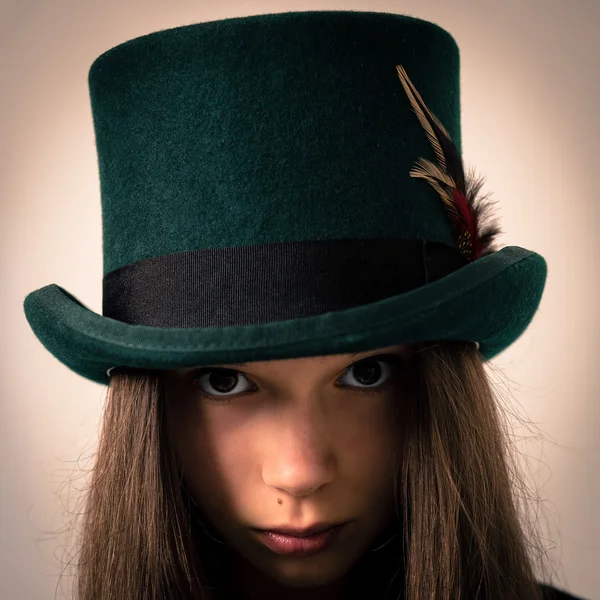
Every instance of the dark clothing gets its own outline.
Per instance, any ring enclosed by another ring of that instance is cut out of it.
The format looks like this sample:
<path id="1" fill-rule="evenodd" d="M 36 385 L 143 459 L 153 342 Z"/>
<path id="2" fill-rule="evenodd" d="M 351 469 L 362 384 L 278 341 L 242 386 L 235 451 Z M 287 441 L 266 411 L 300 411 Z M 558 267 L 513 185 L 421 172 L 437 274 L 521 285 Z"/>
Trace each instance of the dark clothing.
<path id="1" fill-rule="evenodd" d="M 542 590 L 543 600 L 586 600 L 580 597 L 572 595 L 567 592 L 545 584 L 540 584 L 540 589 Z"/>

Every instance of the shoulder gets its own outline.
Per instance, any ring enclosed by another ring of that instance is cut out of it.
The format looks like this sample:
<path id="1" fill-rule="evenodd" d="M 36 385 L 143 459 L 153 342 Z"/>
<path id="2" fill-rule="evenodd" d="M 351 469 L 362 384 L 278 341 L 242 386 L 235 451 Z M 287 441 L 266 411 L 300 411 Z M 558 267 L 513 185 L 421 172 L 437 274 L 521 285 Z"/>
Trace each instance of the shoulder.
<path id="1" fill-rule="evenodd" d="M 539 584 L 542 595 L 543 600 L 586 600 L 580 597 L 572 595 L 566 591 L 551 586 L 547 584 Z"/>

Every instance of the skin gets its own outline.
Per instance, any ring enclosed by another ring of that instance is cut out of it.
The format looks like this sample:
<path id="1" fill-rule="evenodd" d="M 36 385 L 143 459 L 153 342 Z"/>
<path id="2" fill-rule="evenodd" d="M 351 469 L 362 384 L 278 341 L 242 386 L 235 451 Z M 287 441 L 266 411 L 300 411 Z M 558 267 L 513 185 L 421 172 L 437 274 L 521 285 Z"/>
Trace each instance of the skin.
<path id="1" fill-rule="evenodd" d="M 211 365 L 238 371 L 237 380 L 233 379 L 228 403 L 211 402 L 215 389 L 206 375 L 201 384 L 196 366 L 167 373 L 167 394 L 173 438 L 186 483 L 214 531 L 234 549 L 229 579 L 236 598 L 240 600 L 282 598 L 293 600 L 341 600 L 349 597 L 349 572 L 363 554 L 371 548 L 379 535 L 396 519 L 393 479 L 394 453 L 400 446 L 400 425 L 405 395 L 401 371 L 386 363 L 366 381 L 357 379 L 349 366 L 382 353 L 393 353 L 410 361 L 409 346 L 391 346 L 353 355 L 345 354 L 246 363 L 246 366 Z M 333 522 L 349 521 L 333 547 L 314 556 L 296 557 L 276 554 L 259 541 L 259 534 L 251 528 L 266 529 L 288 525 L 304 527 L 318 521 Z M 384 389 L 382 394 L 368 395 L 360 392 L 371 384 Z"/>

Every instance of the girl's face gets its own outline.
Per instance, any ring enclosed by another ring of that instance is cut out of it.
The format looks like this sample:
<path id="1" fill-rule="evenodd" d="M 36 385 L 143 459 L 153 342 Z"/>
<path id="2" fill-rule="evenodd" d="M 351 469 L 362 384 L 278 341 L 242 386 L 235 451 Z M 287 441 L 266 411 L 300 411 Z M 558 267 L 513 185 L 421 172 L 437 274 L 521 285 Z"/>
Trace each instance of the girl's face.
<path id="1" fill-rule="evenodd" d="M 409 346 L 395 346 L 356 354 L 337 355 L 188 368 L 167 372 L 168 408 L 172 419 L 173 435 L 187 486 L 210 523 L 237 551 L 248 568 L 285 587 L 306 588 L 327 585 L 343 577 L 395 518 L 393 479 L 394 454 L 400 447 L 400 422 L 408 400 L 403 382 L 412 357 Z M 348 522 L 332 547 L 318 554 L 304 557 L 277 554 L 262 543 L 257 528 L 266 530 L 288 526 L 304 528 L 318 522 L 336 523 Z"/>

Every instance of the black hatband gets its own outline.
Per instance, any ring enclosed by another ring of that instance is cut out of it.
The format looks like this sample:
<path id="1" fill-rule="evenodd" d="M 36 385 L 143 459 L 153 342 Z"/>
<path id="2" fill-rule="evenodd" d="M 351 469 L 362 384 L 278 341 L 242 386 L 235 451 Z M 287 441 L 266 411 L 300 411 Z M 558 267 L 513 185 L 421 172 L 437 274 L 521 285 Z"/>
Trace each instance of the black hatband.
<path id="1" fill-rule="evenodd" d="M 455 249 L 442 243 L 416 239 L 360 238 L 276 243 L 187 251 L 154 257 L 127 265 L 107 274 L 103 280 L 103 315 L 126 323 L 165 328 L 200 328 L 250 325 L 313 316 L 332 311 L 340 311 L 400 294 L 434 281 L 464 266 L 468 261 Z"/>

